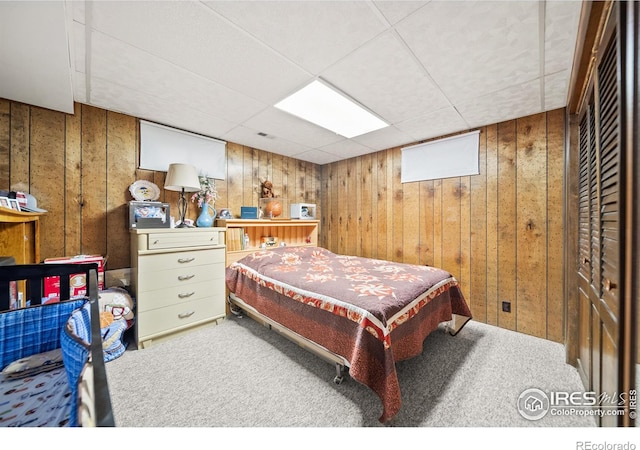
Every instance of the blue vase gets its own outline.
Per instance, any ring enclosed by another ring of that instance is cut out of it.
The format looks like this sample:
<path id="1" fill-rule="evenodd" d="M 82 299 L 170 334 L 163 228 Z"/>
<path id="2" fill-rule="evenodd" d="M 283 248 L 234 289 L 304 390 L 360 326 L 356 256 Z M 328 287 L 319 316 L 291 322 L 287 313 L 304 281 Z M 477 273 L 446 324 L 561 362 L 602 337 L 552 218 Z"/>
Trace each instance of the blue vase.
<path id="1" fill-rule="evenodd" d="M 212 227 L 215 218 L 217 213 L 215 209 L 211 205 L 204 203 L 201 209 L 201 212 L 199 216 L 196 221 L 196 225 L 199 227 Z"/>

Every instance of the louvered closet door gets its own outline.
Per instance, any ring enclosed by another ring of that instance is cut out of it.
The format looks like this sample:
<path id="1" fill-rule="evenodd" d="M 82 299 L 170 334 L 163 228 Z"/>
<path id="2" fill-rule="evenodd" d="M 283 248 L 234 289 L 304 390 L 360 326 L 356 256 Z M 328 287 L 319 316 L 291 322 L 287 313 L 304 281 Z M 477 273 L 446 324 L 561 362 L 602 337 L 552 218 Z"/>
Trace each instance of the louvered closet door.
<path id="1" fill-rule="evenodd" d="M 599 156 L 599 237 L 600 268 L 592 282 L 601 295 L 597 307 L 599 316 L 601 337 L 600 365 L 601 377 L 600 392 L 611 394 L 619 391 L 619 323 L 620 317 L 619 302 L 620 252 L 621 230 L 619 222 L 620 214 L 620 162 L 621 152 L 619 135 L 620 117 L 620 88 L 617 77 L 617 40 L 614 34 L 606 48 L 602 61 L 598 67 L 598 124 L 597 129 Z M 605 416 L 601 424 L 613 426 L 617 424 L 617 417 Z"/>
<path id="2" fill-rule="evenodd" d="M 617 56 L 616 37 L 614 32 L 608 41 L 596 72 L 593 93 L 579 123 L 579 228 L 578 232 L 579 248 L 578 274 L 579 292 L 579 340 L 578 367 L 586 388 L 599 394 L 614 395 L 619 392 L 619 298 L 618 291 L 620 268 L 620 204 L 619 200 L 620 178 L 620 150 L 619 127 L 620 123 L 619 84 L 617 78 Z M 617 425 L 617 417 L 606 416 L 601 419 L 601 425 Z"/>
<path id="3" fill-rule="evenodd" d="M 579 128 L 579 213 L 578 217 L 579 225 L 578 237 L 579 245 L 578 279 L 579 299 L 579 344 L 578 369 L 585 385 L 588 389 L 592 389 L 592 344 L 593 340 L 592 331 L 592 317 L 594 313 L 594 306 L 598 297 L 593 291 L 592 276 L 593 276 L 592 261 L 597 264 L 598 260 L 593 255 L 592 237 L 597 228 L 593 227 L 591 218 L 593 209 L 592 204 L 595 200 L 595 207 L 597 211 L 597 199 L 592 194 L 595 185 L 597 192 L 597 167 L 594 163 L 595 151 L 595 124 L 592 98 L 580 121 Z"/>

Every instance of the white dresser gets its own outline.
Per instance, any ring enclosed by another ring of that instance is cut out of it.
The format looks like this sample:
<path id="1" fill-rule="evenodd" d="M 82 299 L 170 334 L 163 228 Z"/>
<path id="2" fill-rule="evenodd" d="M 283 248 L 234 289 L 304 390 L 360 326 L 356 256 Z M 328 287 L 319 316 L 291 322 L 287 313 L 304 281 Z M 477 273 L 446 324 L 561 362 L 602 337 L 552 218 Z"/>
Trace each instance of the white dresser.
<path id="1" fill-rule="evenodd" d="M 132 285 L 136 298 L 136 340 L 139 349 L 148 346 L 152 340 L 208 322 L 215 321 L 225 316 L 225 248 L 224 244 L 225 228 L 131 229 Z"/>

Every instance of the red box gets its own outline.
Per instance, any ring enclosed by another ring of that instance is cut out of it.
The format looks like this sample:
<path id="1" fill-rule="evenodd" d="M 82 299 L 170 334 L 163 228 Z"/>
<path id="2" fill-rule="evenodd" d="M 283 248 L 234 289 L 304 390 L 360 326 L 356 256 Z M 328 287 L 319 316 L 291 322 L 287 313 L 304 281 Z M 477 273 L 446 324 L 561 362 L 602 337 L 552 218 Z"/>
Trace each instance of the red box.
<path id="1" fill-rule="evenodd" d="M 98 264 L 98 289 L 104 290 L 104 274 L 105 258 L 100 255 L 78 255 L 71 257 L 47 258 L 43 263 L 89 263 L 94 262 Z M 85 296 L 87 291 L 86 286 L 86 279 L 85 274 L 74 274 L 70 280 L 70 298 Z M 59 277 L 47 277 L 44 279 L 43 296 L 48 299 L 59 298 L 60 294 L 60 281 Z"/>

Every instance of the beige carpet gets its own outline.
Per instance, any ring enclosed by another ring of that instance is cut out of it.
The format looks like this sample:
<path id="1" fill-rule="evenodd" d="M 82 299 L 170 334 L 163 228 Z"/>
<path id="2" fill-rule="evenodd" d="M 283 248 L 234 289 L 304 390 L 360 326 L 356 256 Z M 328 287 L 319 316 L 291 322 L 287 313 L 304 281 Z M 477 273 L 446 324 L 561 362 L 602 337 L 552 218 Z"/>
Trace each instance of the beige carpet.
<path id="1" fill-rule="evenodd" d="M 218 325 L 206 326 L 158 343 L 145 350 L 130 350 L 106 366 L 117 427 L 381 427 L 378 418 L 381 413 L 381 402 L 371 390 L 347 377 L 341 385 L 334 384 L 335 367 L 248 318 L 229 317 Z M 418 357 L 396 364 L 404 403 L 401 412 L 386 426 L 395 427 L 592 427 L 596 424 L 592 417 L 574 415 L 558 416 L 548 415 L 536 422 L 522 418 L 517 407 L 518 396 L 526 389 L 537 388 L 546 391 L 582 391 L 582 386 L 576 369 L 564 363 L 564 347 L 559 344 L 472 321 L 455 337 L 440 331 L 433 332 L 425 341 L 423 353 Z"/>

